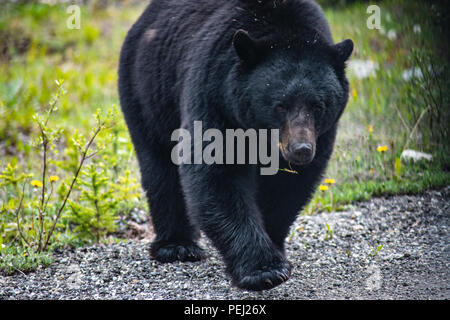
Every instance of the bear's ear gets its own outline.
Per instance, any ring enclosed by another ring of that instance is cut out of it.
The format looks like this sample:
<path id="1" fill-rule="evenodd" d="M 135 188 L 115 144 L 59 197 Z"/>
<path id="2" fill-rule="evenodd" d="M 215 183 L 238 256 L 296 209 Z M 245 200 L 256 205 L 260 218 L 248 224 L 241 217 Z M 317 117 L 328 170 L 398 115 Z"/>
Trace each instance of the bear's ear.
<path id="1" fill-rule="evenodd" d="M 347 39 L 335 45 L 336 51 L 337 49 L 338 59 L 342 62 L 344 62 L 348 60 L 353 51 L 354 45 L 352 40 L 348 39 Z"/>
<path id="2" fill-rule="evenodd" d="M 249 36 L 248 32 L 241 29 L 236 31 L 233 37 L 233 45 L 239 58 L 244 61 L 251 64 L 257 61 L 257 45 L 255 41 Z"/>

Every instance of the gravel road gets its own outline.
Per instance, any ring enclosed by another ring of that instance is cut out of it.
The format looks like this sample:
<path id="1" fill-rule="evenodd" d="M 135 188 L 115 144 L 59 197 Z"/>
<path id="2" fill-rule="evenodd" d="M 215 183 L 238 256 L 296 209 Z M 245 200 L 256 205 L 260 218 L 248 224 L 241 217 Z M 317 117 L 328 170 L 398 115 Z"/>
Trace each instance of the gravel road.
<path id="1" fill-rule="evenodd" d="M 295 232 L 287 245 L 287 254 L 294 267 L 290 280 L 278 287 L 261 293 L 244 291 L 231 287 L 229 279 L 224 275 L 224 266 L 218 254 L 204 237 L 200 244 L 210 252 L 206 261 L 194 263 L 161 264 L 149 259 L 148 247 L 149 241 L 129 241 L 120 244 L 96 246 L 54 253 L 55 261 L 51 266 L 26 275 L 0 276 L 0 299 L 450 299 L 449 265 L 450 261 L 449 221 L 450 207 L 450 186 L 440 191 L 428 191 L 420 195 L 379 198 L 355 205 L 344 212 L 318 214 L 313 216 L 299 216 L 295 225 Z M 327 223 L 332 231 L 332 238 L 327 240 Z"/>

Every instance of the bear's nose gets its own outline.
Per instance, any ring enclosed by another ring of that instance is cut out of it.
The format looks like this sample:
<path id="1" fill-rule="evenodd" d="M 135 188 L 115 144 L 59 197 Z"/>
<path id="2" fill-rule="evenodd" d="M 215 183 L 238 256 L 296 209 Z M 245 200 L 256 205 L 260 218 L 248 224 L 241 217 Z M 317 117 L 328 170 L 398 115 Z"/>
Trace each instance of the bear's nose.
<path id="1" fill-rule="evenodd" d="M 298 156 L 310 154 L 313 150 L 312 144 L 310 143 L 297 143 L 293 146 L 292 150 L 294 154 Z"/>
<path id="2" fill-rule="evenodd" d="M 297 143 L 293 145 L 292 149 L 291 149 L 295 157 L 297 158 L 301 161 L 307 161 L 311 159 L 313 152 L 313 147 L 311 143 L 306 143 L 302 142 L 304 143 Z"/>

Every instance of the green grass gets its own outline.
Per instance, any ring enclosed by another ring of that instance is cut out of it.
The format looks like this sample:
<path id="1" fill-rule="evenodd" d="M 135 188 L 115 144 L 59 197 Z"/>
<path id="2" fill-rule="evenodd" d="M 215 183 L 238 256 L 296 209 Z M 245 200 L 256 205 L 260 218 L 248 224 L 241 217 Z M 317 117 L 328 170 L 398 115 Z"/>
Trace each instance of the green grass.
<path id="1" fill-rule="evenodd" d="M 8 275 L 18 272 L 24 273 L 36 270 L 40 266 L 46 267 L 50 265 L 53 261 L 52 257 L 48 252 L 42 253 L 37 253 L 31 250 L 13 246 L 2 249 L 1 257 L 0 262 L 0 271 L 2 271 Z"/>
<path id="2" fill-rule="evenodd" d="M 425 2 L 402 0 L 377 3 L 381 8 L 383 32 L 366 29 L 366 4 L 352 4 L 347 7 L 325 8 L 336 43 L 350 37 L 356 43 L 352 59 L 371 60 L 380 65 L 374 77 L 359 79 L 349 72 L 351 91 L 349 103 L 341 121 L 335 150 L 325 177 L 337 180 L 327 191 L 318 191 L 304 212 L 311 213 L 323 210 L 340 210 L 346 204 L 388 194 L 417 193 L 430 188 L 439 188 L 450 184 L 448 129 L 439 127 L 436 121 L 435 109 L 429 109 L 419 122 L 420 114 L 426 110 L 432 98 L 439 97 L 439 84 L 445 89 L 448 79 L 447 47 L 443 45 L 436 24 L 436 10 L 432 10 Z M 92 5 L 82 6 L 81 30 L 71 30 L 66 27 L 66 5 L 29 4 L 25 5 L 5 5 L 0 12 L 0 172 L 5 170 L 9 162 L 17 165 L 17 173 L 34 174 L 33 178 L 24 178 L 19 182 L 0 187 L 0 269 L 10 272 L 29 269 L 48 262 L 45 253 L 34 256 L 17 233 L 17 221 L 15 213 L 19 205 L 22 182 L 27 181 L 25 196 L 24 225 L 34 226 L 32 219 L 40 193 L 28 183 L 31 179 L 38 179 L 42 171 L 42 150 L 32 145 L 40 131 L 33 117 L 36 113 L 43 114 L 58 88 L 54 80 L 64 80 L 65 95 L 61 95 L 49 126 L 64 129 L 53 150 L 48 175 L 58 175 L 61 179 L 55 183 L 54 199 L 49 206 L 50 213 L 62 203 L 58 193 L 73 175 L 79 155 L 73 137 L 79 135 L 89 135 L 96 122 L 93 115 L 98 108 L 105 111 L 113 105 L 118 105 L 117 80 L 117 66 L 120 48 L 127 31 L 144 9 L 143 5 L 128 5 L 99 9 Z M 81 201 L 86 210 L 95 213 L 95 201 L 82 200 L 94 191 L 97 198 L 110 193 L 114 203 L 113 216 L 126 214 L 132 206 L 146 207 L 145 200 L 139 187 L 139 172 L 131 143 L 123 119 L 119 116 L 116 125 L 97 141 L 105 146 L 104 150 L 90 160 L 107 180 L 100 190 L 90 188 L 88 184 L 76 183 L 72 198 L 73 206 L 67 205 L 57 226 L 50 248 L 91 243 L 87 239 L 102 241 L 98 235 L 108 233 L 96 224 L 96 231 L 91 230 L 94 223 L 85 219 L 73 220 L 75 204 Z M 402 72 L 417 65 L 417 56 L 426 69 L 432 60 L 439 67 L 437 79 L 402 80 Z M 432 162 L 408 163 L 397 160 L 407 143 L 409 148 L 432 153 Z M 444 96 L 437 101 L 443 113 L 438 117 L 448 124 L 448 96 L 444 89 Z M 396 38 L 391 40 L 387 36 L 388 30 L 395 30 Z M 388 146 L 384 154 L 377 151 L 377 146 Z M 420 25 L 421 33 L 412 32 L 414 25 Z M 83 221 L 83 236 L 77 231 L 81 225 L 78 220 Z M 27 236 L 34 237 L 32 227 Z M 132 193 L 133 201 L 127 201 Z M 12 250 L 15 245 L 22 249 Z"/>
<path id="3" fill-rule="evenodd" d="M 438 77 L 442 88 L 448 87 L 449 74 L 446 50 L 442 43 L 442 34 L 436 29 L 437 13 L 428 4 L 417 1 L 385 1 L 380 3 L 383 31 L 366 29 L 366 13 L 367 4 L 355 4 L 342 8 L 325 8 L 336 42 L 350 37 L 355 43 L 355 50 L 352 59 L 371 60 L 377 63 L 379 67 L 374 77 L 359 79 L 349 72 L 350 85 L 352 93 L 346 110 L 341 120 L 335 151 L 325 177 L 337 179 L 337 183 L 331 186 L 334 204 L 330 205 L 330 192 L 318 192 L 304 212 L 309 213 L 319 210 L 341 209 L 341 205 L 368 199 L 373 196 L 419 193 L 425 189 L 440 188 L 450 184 L 448 128 L 449 104 L 448 95 L 445 91 L 438 107 L 443 111 L 444 124 L 442 128 L 438 127 L 432 111 L 424 112 L 424 118 L 419 122 L 421 112 L 426 109 L 429 102 L 424 97 L 428 95 L 439 96 L 437 83 L 423 79 L 407 82 L 401 77 L 404 71 L 418 65 L 414 58 L 427 56 L 422 67 L 428 69 L 430 59 L 442 68 Z M 413 149 L 427 152 L 433 154 L 433 161 L 429 163 L 411 163 L 401 162 L 401 168 L 395 169 L 395 163 L 406 146 Z M 377 146 L 388 146 L 384 156 L 377 151 Z M 386 36 L 390 29 L 396 32 L 396 38 L 391 40 Z M 420 26 L 421 33 L 413 32 L 414 26 Z M 415 125 L 421 129 L 414 130 Z"/>
<path id="4" fill-rule="evenodd" d="M 59 123 L 72 134 L 75 129 L 87 131 L 95 120 L 90 116 L 97 107 L 105 108 L 118 103 L 117 88 L 117 63 L 121 44 L 129 27 L 139 14 L 140 9 L 131 8 L 96 11 L 89 7 L 82 7 L 81 30 L 66 29 L 66 20 L 69 16 L 65 12 L 65 6 L 52 6 L 40 4 L 20 6 L 8 6 L 6 10 L 2 8 L 0 28 L 2 34 L 16 39 L 7 42 L 10 59 L 4 57 L 0 64 L 0 99 L 3 103 L 2 112 L 7 117 L 0 124 L 0 138 L 13 148 L 18 147 L 22 151 L 20 144 L 35 128 L 32 115 L 46 105 L 56 88 L 54 82 L 57 78 L 65 80 L 65 88 L 69 94 L 61 98 L 59 106 Z M 13 43 L 22 41 L 29 44 L 26 52 L 18 53 Z M 6 130 L 13 128 L 17 130 Z"/>

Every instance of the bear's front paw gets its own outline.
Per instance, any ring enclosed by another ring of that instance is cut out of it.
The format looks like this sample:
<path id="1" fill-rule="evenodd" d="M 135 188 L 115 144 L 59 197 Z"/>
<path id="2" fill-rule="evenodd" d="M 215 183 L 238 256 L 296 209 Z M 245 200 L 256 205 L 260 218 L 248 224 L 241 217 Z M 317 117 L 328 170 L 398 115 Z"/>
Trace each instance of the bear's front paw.
<path id="1" fill-rule="evenodd" d="M 151 256 L 158 261 L 164 263 L 168 263 L 177 261 L 186 262 L 188 261 L 191 262 L 199 261 L 205 258 L 206 256 L 202 248 L 199 247 L 196 243 L 192 242 L 164 242 L 156 241 L 152 243 L 150 250 Z"/>
<path id="2" fill-rule="evenodd" d="M 233 284 L 238 287 L 243 289 L 255 291 L 267 290 L 279 285 L 284 282 L 288 280 L 290 276 L 292 267 L 290 263 L 286 261 L 282 261 L 282 262 L 264 267 L 250 272 L 245 274 L 237 279 L 233 280 Z"/>

